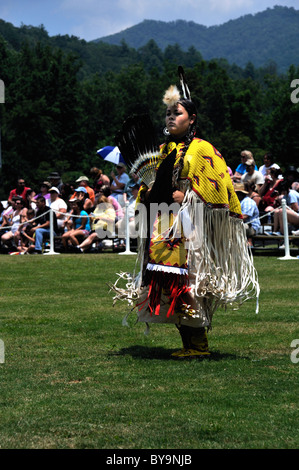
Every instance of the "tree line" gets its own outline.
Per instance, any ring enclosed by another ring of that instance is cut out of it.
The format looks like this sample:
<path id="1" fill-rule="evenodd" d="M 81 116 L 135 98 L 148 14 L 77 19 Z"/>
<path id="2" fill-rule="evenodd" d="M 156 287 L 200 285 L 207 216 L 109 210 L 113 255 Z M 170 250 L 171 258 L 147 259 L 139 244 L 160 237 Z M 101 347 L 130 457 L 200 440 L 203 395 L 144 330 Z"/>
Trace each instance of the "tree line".
<path id="1" fill-rule="evenodd" d="M 169 47 L 163 53 L 152 40 L 142 50 L 135 62 L 123 65 L 103 73 L 94 72 L 82 74 L 84 60 L 76 54 L 40 41 L 33 44 L 26 42 L 17 50 L 13 48 L 0 36 L 0 78 L 5 84 L 5 103 L 0 105 L 2 164 L 0 171 L 0 198 L 5 199 L 20 175 L 33 187 L 37 187 L 53 171 L 58 171 L 65 182 L 72 183 L 79 174 L 89 174 L 89 169 L 95 165 L 109 172 L 112 165 L 106 164 L 96 154 L 96 150 L 106 145 L 114 145 L 114 137 L 128 115 L 149 112 L 162 143 L 165 111 L 162 99 L 165 90 L 171 83 L 178 84 L 177 65 L 184 65 L 191 94 L 199 113 L 198 136 L 211 142 L 222 154 L 233 171 L 240 160 L 240 151 L 246 148 L 252 151 L 258 163 L 262 163 L 264 152 L 271 151 L 276 161 L 285 169 L 289 165 L 297 165 L 299 152 L 299 137 L 297 127 L 299 120 L 299 105 L 291 101 L 291 82 L 299 77 L 299 68 L 291 65 L 286 75 L 278 75 L 274 65 L 258 69 L 249 63 L 242 69 L 223 60 L 204 61 L 195 49 L 184 52 L 177 46 Z M 116 46 L 119 56 L 126 54 L 126 45 Z"/>

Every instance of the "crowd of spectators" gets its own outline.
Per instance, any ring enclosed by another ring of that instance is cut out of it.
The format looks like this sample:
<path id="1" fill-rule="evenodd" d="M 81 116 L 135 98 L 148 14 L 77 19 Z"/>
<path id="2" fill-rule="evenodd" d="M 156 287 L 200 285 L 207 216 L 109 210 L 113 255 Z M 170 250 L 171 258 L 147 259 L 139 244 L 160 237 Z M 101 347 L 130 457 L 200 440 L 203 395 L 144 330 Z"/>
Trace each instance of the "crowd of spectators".
<path id="1" fill-rule="evenodd" d="M 239 198 L 247 235 L 248 245 L 252 247 L 252 238 L 260 232 L 261 224 L 261 220 L 266 217 L 262 223 L 266 221 L 274 229 L 265 231 L 266 235 L 284 235 L 282 205 L 281 207 L 282 199 L 286 199 L 286 205 L 288 228 L 289 234 L 299 236 L 299 174 L 296 168 L 291 165 L 284 173 L 274 160 L 271 153 L 264 154 L 264 164 L 258 168 L 255 162 L 252 152 L 245 150 L 240 153 L 241 161 L 232 177 L 236 192 Z"/>
<path id="2" fill-rule="evenodd" d="M 117 236 L 118 227 L 124 228 L 126 203 L 128 207 L 130 224 L 134 224 L 134 211 L 133 206 L 139 189 L 140 183 L 136 175 L 129 176 L 126 172 L 126 167 L 120 163 L 111 174 L 110 178 L 99 169 L 95 167 L 91 168 L 89 177 L 81 174 L 73 184 L 65 184 L 58 172 L 51 172 L 46 181 L 42 181 L 36 190 L 27 185 L 23 178 L 19 178 L 14 189 L 10 190 L 6 203 L 0 203 L 0 227 L 1 253 L 22 254 L 41 254 L 45 243 L 49 240 L 50 234 L 51 213 L 53 222 L 54 236 L 61 236 L 62 251 L 88 251 L 100 245 L 101 235 Z M 124 239 L 119 239 L 118 243 L 120 247 L 124 247 Z"/>
<path id="3" fill-rule="evenodd" d="M 91 168 L 89 177 L 81 174 L 73 184 L 63 182 L 59 173 L 53 172 L 36 189 L 28 186 L 23 178 L 19 178 L 14 189 L 10 191 L 5 205 L 0 202 L 0 253 L 40 254 L 50 235 L 50 209 L 52 209 L 54 236 L 61 235 L 62 251 L 84 252 L 96 249 L 105 235 L 117 237 L 118 233 L 124 233 L 126 227 L 125 206 L 128 210 L 130 238 L 136 238 L 135 219 L 135 203 L 140 185 L 137 175 L 129 175 L 124 164 L 119 162 L 109 177 L 96 167 Z M 271 153 L 264 154 L 264 164 L 258 168 L 251 151 L 243 150 L 240 155 L 240 162 L 234 173 L 229 167 L 229 173 L 240 201 L 249 246 L 252 246 L 252 237 L 260 231 L 262 217 L 267 214 L 273 224 L 273 230 L 266 233 L 279 235 L 284 233 L 281 205 L 282 198 L 286 199 L 289 234 L 299 235 L 299 173 L 293 166 L 282 172 L 278 164 L 274 162 Z M 120 247 L 125 245 L 121 237 L 118 241 Z"/>

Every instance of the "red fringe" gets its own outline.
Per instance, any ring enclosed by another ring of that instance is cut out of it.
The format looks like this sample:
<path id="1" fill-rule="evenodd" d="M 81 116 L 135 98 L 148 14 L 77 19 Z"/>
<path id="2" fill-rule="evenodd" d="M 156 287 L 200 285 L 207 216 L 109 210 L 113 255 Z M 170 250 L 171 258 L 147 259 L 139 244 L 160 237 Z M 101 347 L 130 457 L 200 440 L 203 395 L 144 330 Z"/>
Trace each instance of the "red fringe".
<path id="1" fill-rule="evenodd" d="M 162 290 L 170 292 L 168 296 L 170 302 L 170 306 L 167 314 L 167 318 L 174 313 L 175 307 L 178 301 L 183 301 L 182 296 L 190 291 L 191 287 L 189 287 L 189 279 L 187 275 L 182 275 L 163 272 L 165 271 L 152 271 L 147 273 L 150 274 L 149 287 L 148 295 L 144 301 L 136 305 L 141 310 L 147 302 L 151 315 L 159 315 L 160 311 L 160 305 Z"/>

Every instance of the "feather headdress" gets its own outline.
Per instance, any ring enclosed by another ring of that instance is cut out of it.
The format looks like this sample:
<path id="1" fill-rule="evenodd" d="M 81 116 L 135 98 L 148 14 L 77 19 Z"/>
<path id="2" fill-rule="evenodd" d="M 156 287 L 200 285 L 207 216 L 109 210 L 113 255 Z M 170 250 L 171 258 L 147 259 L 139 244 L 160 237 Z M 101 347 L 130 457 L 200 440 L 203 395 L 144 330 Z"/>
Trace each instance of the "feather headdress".
<path id="1" fill-rule="evenodd" d="M 180 93 L 176 85 L 171 85 L 166 91 L 163 97 L 163 102 L 166 106 L 171 107 L 175 105 L 180 99 Z"/>
<path id="2" fill-rule="evenodd" d="M 180 99 L 181 99 L 180 92 L 176 85 L 171 85 L 166 91 L 163 97 L 163 102 L 166 106 L 171 107 L 177 104 Z M 183 94 L 183 98 L 189 100 L 191 100 L 191 96 L 189 88 L 186 81 L 184 70 L 182 66 L 178 66 L 178 74 Z"/>
<path id="3" fill-rule="evenodd" d="M 129 116 L 125 122 L 124 121 L 122 128 L 117 134 L 115 139 L 118 147 L 127 164 L 130 169 L 130 174 L 134 173 L 138 175 L 142 182 L 146 184 L 148 187 L 152 187 L 156 177 L 156 168 L 160 152 L 155 130 L 149 115 L 148 114 Z"/>

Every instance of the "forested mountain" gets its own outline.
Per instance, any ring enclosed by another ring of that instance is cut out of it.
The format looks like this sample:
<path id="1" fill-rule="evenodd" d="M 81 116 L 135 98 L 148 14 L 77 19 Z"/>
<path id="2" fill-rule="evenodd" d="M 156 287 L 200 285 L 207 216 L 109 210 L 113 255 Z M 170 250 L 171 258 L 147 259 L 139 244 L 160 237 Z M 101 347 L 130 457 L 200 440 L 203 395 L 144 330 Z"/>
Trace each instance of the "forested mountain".
<path id="1" fill-rule="evenodd" d="M 243 67 L 250 61 L 257 67 L 264 66 L 274 58 L 279 70 L 286 70 L 292 64 L 299 65 L 299 10 L 280 6 L 275 7 L 253 15 L 245 15 L 235 20 L 231 20 L 219 26 L 206 27 L 191 21 L 180 20 L 169 22 L 146 20 L 139 24 L 113 35 L 103 37 L 97 40 L 106 42 L 110 44 L 120 44 L 124 40 L 129 46 L 137 49 L 145 45 L 150 39 L 154 39 L 159 48 L 164 50 L 167 46 L 177 44 L 186 52 L 192 45 L 199 52 L 206 61 L 215 58 L 226 58 L 230 64 L 234 63 Z"/>
<path id="2" fill-rule="evenodd" d="M 87 42 L 77 37 L 65 35 L 49 36 L 43 25 L 39 27 L 24 25 L 18 28 L 0 19 L 0 34 L 12 49 L 19 50 L 25 40 L 31 45 L 39 41 L 75 54 L 82 59 L 81 76 L 97 72 L 101 74 L 109 70 L 117 71 L 122 67 L 141 61 L 151 52 L 151 60 L 149 66 L 163 67 L 162 63 L 164 58 L 172 60 L 174 56 L 184 59 L 186 66 L 192 66 L 200 58 L 206 60 L 217 59 L 226 59 L 228 63 L 244 67 L 250 62 L 256 67 L 264 67 L 275 62 L 278 72 L 286 72 L 291 64 L 299 65 L 299 9 L 277 6 L 254 15 L 246 15 L 218 26 L 207 27 L 191 22 L 180 20 L 169 22 L 146 20 L 141 23 L 116 34 Z M 189 51 L 189 56 L 180 53 Z M 149 52 L 148 43 L 152 44 Z M 153 47 L 153 40 L 156 48 Z"/>
<path id="3" fill-rule="evenodd" d="M 27 183 L 37 190 L 40 182 L 46 179 L 51 171 L 60 171 L 64 182 L 73 183 L 80 174 L 89 174 L 90 167 L 95 166 L 110 170 L 96 154 L 96 150 L 106 145 L 114 145 L 114 138 L 124 119 L 132 113 L 149 112 L 159 137 L 162 143 L 165 111 L 162 101 L 163 92 L 172 83 L 178 83 L 177 68 L 179 64 L 184 66 L 192 96 L 199 112 L 198 135 L 214 144 L 222 154 L 231 168 L 235 169 L 239 162 L 240 150 L 247 148 L 253 152 L 257 164 L 261 164 L 265 151 L 272 151 L 276 160 L 285 170 L 289 164 L 298 165 L 299 149 L 299 105 L 296 101 L 299 94 L 291 85 L 299 78 L 299 67 L 292 65 L 284 74 L 278 73 L 274 63 L 257 68 L 250 61 L 242 68 L 236 65 L 231 65 L 225 60 L 204 60 L 201 55 L 193 46 L 184 52 L 178 44 L 170 45 L 163 50 L 152 39 L 137 50 L 123 42 L 120 46 L 103 43 L 88 43 L 75 37 L 63 36 L 50 37 L 43 27 L 22 26 L 17 28 L 0 20 L 0 79 L 5 83 L 5 103 L 0 105 L 0 114 L 2 165 L 0 169 L 0 199 L 6 199 L 18 176 L 25 178 Z M 290 100 L 292 91 L 296 100 Z"/>

